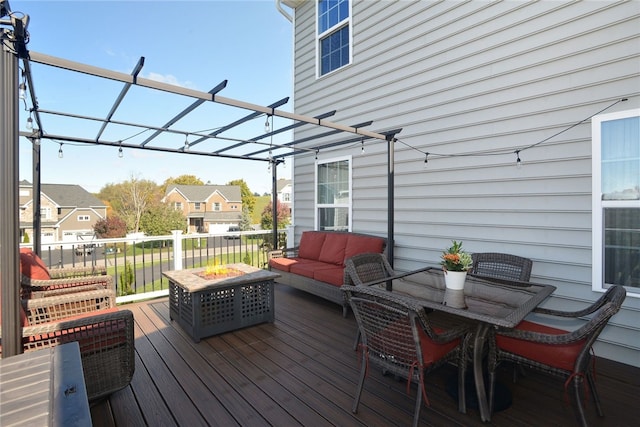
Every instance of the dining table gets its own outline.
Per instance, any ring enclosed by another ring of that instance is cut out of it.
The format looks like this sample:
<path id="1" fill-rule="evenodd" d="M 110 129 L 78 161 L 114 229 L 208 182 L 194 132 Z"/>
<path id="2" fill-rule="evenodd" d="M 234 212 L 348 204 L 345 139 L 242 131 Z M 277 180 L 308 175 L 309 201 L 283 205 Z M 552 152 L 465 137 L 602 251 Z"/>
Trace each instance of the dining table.
<path id="1" fill-rule="evenodd" d="M 478 401 L 479 410 L 482 421 L 489 422 L 491 417 L 484 380 L 484 349 L 492 327 L 514 328 L 535 308 L 554 292 L 555 286 L 537 283 L 481 278 L 468 274 L 464 284 L 464 289 L 454 290 L 446 288 L 444 274 L 442 268 L 429 267 L 400 274 L 364 284 L 366 286 L 378 285 L 386 286 L 387 290 L 404 294 L 413 298 L 427 310 L 442 312 L 462 318 L 475 324 L 475 331 L 473 335 L 473 373 Z"/>

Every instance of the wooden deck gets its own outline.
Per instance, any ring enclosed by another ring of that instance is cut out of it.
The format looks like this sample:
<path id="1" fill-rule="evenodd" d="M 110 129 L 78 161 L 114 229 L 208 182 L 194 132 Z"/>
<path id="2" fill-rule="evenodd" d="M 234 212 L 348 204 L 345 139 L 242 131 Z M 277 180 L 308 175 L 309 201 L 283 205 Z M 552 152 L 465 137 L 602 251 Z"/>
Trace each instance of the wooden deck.
<path id="1" fill-rule="evenodd" d="M 166 298 L 125 306 L 133 311 L 136 325 L 136 371 L 131 385 L 91 407 L 94 426 L 203 426 L 207 425 L 276 426 L 404 426 L 412 423 L 416 386 L 412 386 L 410 397 L 406 393 L 406 382 L 383 375 L 372 368 L 365 384 L 358 414 L 352 414 L 351 408 L 359 370 L 355 352 L 351 349 L 357 326 L 352 315 L 345 319 L 339 306 L 285 286 L 276 284 L 276 321 L 209 338 L 196 344 L 176 325 L 169 320 L 168 302 Z M 511 380 L 512 370 L 505 366 L 501 373 L 504 383 L 513 393 L 512 407 L 493 415 L 491 425 L 502 426 L 525 425 L 576 425 L 573 411 L 565 402 L 562 381 L 530 371 L 514 385 Z M 640 417 L 640 370 L 605 360 L 597 360 L 597 383 L 606 416 L 599 419 L 590 401 L 586 410 L 593 426 L 633 426 Z M 466 415 L 457 412 L 457 402 L 446 393 L 445 385 L 456 370 L 445 367 L 430 374 L 426 384 L 430 407 L 422 406 L 421 425 L 473 426 L 488 425 L 481 422 L 477 410 L 470 409 Z"/>

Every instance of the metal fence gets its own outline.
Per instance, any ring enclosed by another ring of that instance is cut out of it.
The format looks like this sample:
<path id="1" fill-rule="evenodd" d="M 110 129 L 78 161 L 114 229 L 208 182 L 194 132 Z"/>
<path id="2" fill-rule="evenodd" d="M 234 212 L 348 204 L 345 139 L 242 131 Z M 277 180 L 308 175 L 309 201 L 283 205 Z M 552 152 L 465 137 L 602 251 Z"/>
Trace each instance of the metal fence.
<path id="1" fill-rule="evenodd" d="M 203 267 L 212 264 L 244 263 L 259 268 L 266 268 L 268 251 L 274 247 L 272 240 L 272 231 L 251 231 L 217 234 L 183 234 L 179 231 L 167 236 L 150 236 L 115 239 L 97 239 L 81 242 L 62 242 L 42 244 L 41 256 L 46 265 L 51 269 L 66 267 L 91 266 L 105 266 L 108 274 L 114 277 L 119 303 L 151 298 L 168 294 L 168 280 L 161 274 L 165 271 L 178 269 Z M 286 231 L 279 231 L 277 248 L 286 246 L 287 236 Z"/>

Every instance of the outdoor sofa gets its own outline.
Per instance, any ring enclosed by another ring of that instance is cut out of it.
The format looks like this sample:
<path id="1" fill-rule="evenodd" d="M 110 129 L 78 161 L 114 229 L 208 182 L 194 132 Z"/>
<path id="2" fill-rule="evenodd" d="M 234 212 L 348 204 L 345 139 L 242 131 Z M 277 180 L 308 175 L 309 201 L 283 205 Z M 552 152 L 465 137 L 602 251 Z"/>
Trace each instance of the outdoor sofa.
<path id="1" fill-rule="evenodd" d="M 363 253 L 384 253 L 387 243 L 386 239 L 382 237 L 359 233 L 322 231 L 304 231 L 297 247 L 270 252 L 268 264 L 270 270 L 277 271 L 280 275 L 277 282 L 305 291 L 341 305 L 346 316 L 348 308 L 340 288 L 344 284 L 352 284 L 348 275 L 345 275 L 345 261 L 355 255 Z"/>

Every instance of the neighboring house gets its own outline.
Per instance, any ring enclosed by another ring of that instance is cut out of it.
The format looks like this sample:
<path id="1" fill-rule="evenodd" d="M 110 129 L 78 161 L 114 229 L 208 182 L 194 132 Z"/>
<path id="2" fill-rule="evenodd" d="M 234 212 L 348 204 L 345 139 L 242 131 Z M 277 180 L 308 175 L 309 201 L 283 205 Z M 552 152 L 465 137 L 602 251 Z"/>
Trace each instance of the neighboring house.
<path id="1" fill-rule="evenodd" d="M 337 145 L 311 154 L 296 154 L 293 168 L 295 241 L 305 229 L 341 229 L 387 235 L 388 145 L 394 150 L 394 267 L 403 272 L 428 264 L 437 265 L 442 251 L 456 238 L 471 252 L 508 252 L 533 259 L 532 281 L 554 284 L 558 289 L 543 305 L 570 311 L 596 300 L 610 283 L 626 284 L 629 296 L 594 347 L 598 355 L 640 367 L 640 117 L 640 2 L 432 2 L 339 0 L 328 1 L 279 0 L 292 9 L 295 113 L 312 116 L 336 109 L 332 122 L 353 124 L 373 120 L 369 130 L 379 132 L 401 128 L 394 145 L 368 139 L 361 144 Z M 297 147 L 315 147 L 345 139 L 339 135 L 305 143 L 323 130 L 302 126 L 293 131 Z"/>
<path id="2" fill-rule="evenodd" d="M 230 226 L 238 226 L 242 218 L 241 186 L 215 185 L 169 185 L 162 201 L 171 205 L 174 209 L 182 211 L 188 222 L 188 233 L 216 233 L 228 231 Z"/>
<path id="3" fill-rule="evenodd" d="M 277 189 L 277 198 L 279 202 L 283 205 L 288 207 L 291 214 L 292 202 L 292 196 L 293 192 L 292 181 L 288 179 L 280 179 L 276 181 Z"/>
<path id="4" fill-rule="evenodd" d="M 40 197 L 41 245 L 59 242 L 72 242 L 89 240 L 94 237 L 94 223 L 107 217 L 107 205 L 78 185 L 56 184 L 42 184 Z M 23 242 L 25 231 L 29 236 L 33 243 L 33 208 L 34 204 L 33 185 L 26 181 L 21 181 L 19 185 L 20 225 L 20 237 Z"/>

